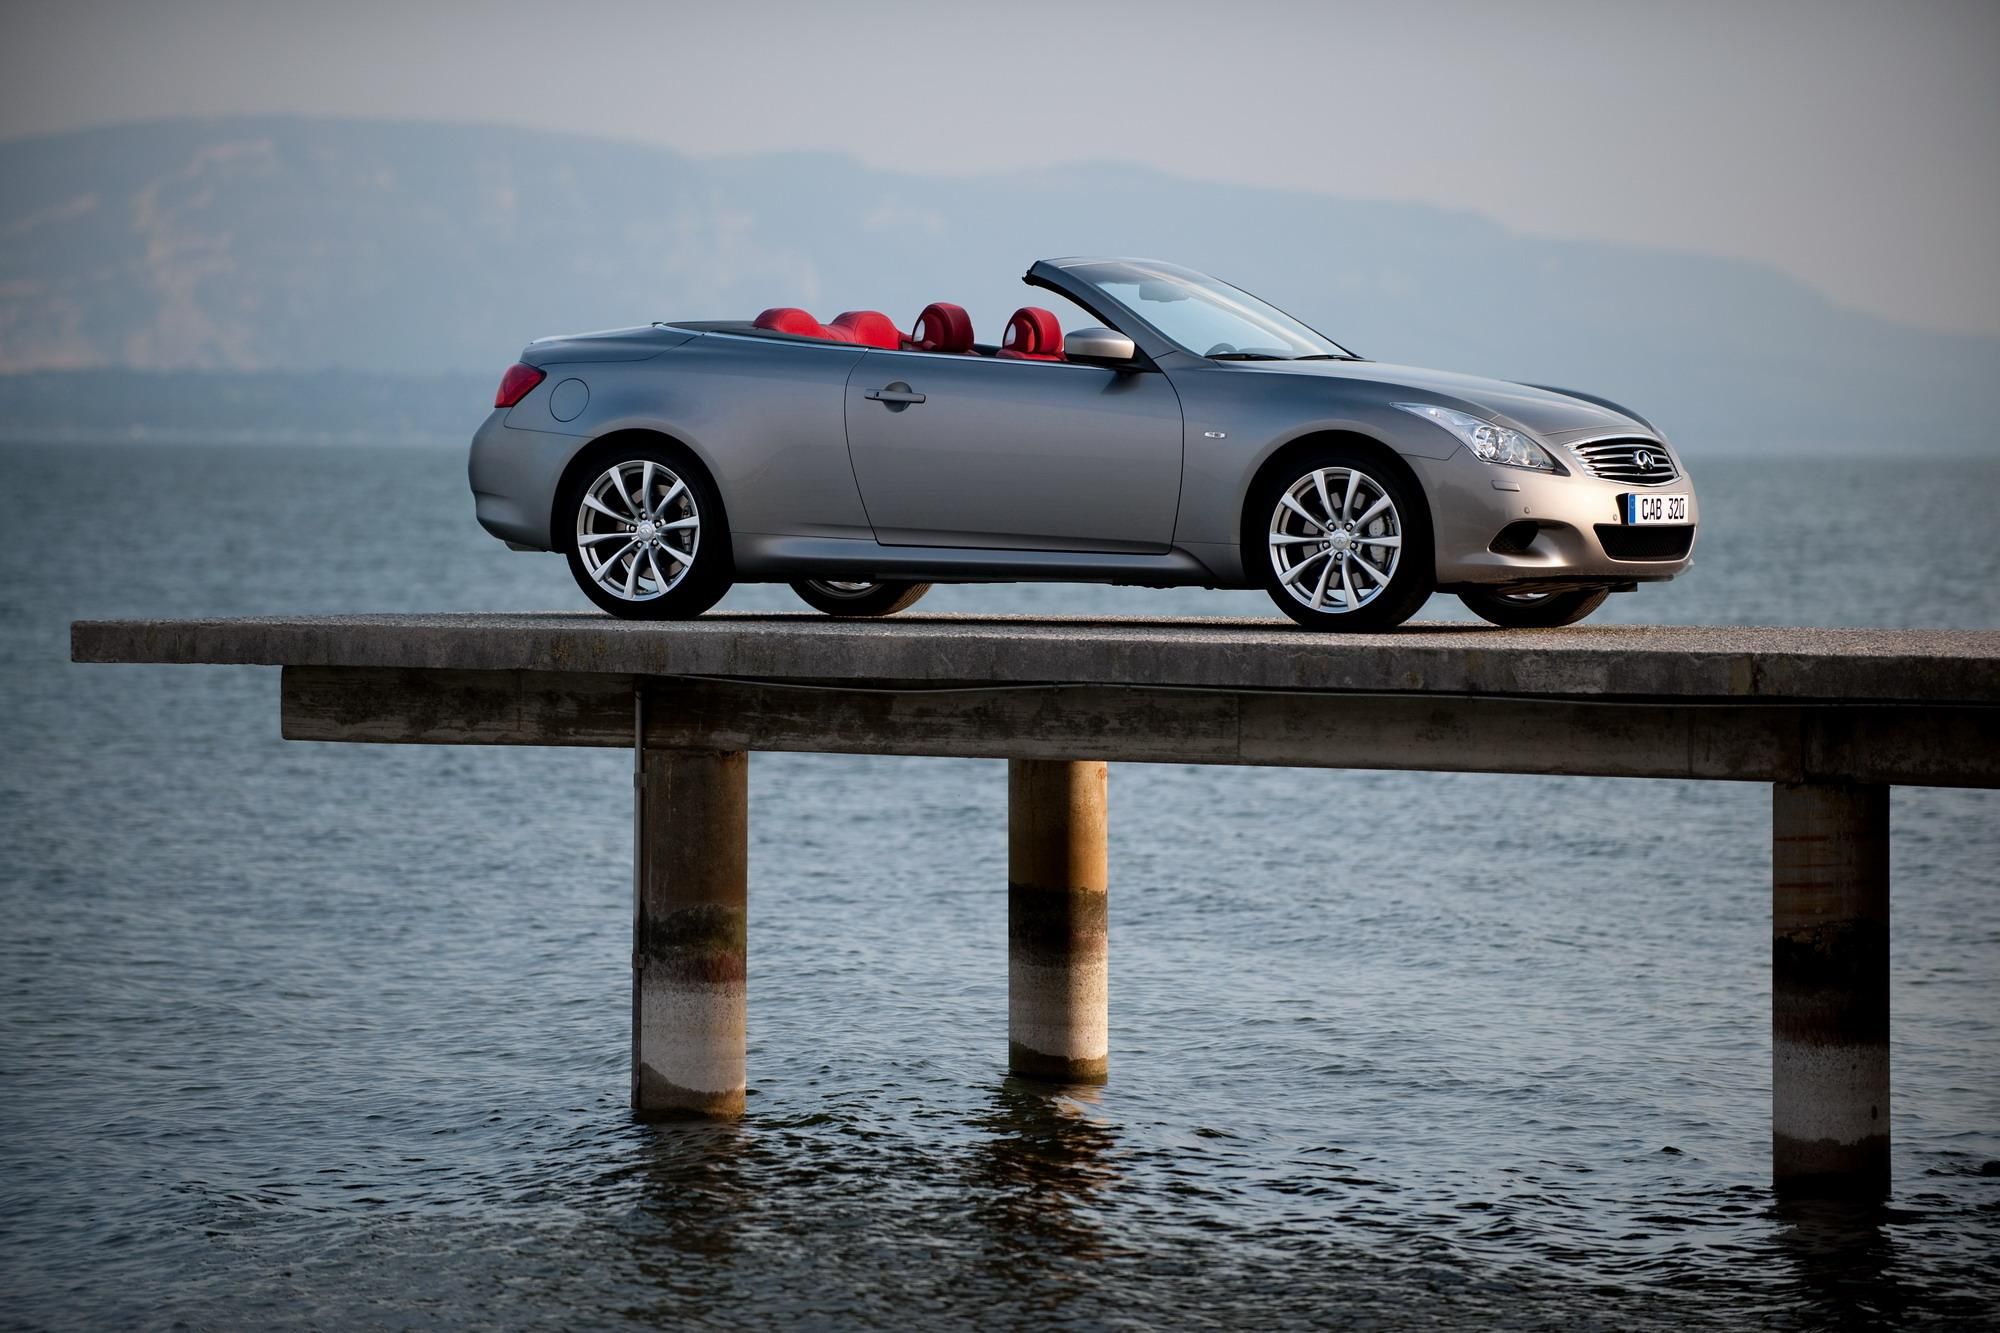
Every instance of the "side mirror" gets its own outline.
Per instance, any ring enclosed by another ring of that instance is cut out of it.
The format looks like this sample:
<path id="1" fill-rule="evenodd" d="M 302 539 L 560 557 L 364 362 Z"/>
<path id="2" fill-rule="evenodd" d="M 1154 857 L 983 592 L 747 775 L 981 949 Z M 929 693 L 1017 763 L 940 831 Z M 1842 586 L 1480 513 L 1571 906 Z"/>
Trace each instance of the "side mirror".
<path id="1" fill-rule="evenodd" d="M 1136 346 L 1131 338 L 1110 329 L 1098 327 L 1078 330 L 1064 336 L 1063 350 L 1066 358 L 1073 360 L 1103 363 L 1116 368 L 1129 368 L 1139 355 Z"/>

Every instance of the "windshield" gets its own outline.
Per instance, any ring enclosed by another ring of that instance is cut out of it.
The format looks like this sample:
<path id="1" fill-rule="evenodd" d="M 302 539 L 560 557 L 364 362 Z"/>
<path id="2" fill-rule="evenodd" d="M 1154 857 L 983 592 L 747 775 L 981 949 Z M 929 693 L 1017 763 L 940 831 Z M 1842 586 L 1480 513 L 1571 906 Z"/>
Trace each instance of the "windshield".
<path id="1" fill-rule="evenodd" d="M 1101 290 L 1183 348 L 1211 358 L 1252 360 L 1355 359 L 1352 354 L 1259 298 L 1196 271 L 1169 264 L 1138 261 L 1104 261 L 1064 270 Z"/>

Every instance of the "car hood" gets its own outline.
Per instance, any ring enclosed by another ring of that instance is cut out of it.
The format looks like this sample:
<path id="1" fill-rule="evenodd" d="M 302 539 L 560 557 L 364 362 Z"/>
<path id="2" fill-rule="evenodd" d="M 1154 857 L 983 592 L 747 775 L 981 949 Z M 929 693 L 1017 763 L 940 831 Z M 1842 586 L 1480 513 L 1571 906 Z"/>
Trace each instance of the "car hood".
<path id="1" fill-rule="evenodd" d="M 1542 436 L 1589 430 L 1652 431 L 1641 419 L 1609 407 L 1555 390 L 1445 371 L 1365 361 L 1308 361 L 1304 362 L 1245 362 L 1240 365 L 1268 373 L 1310 376 L 1373 384 L 1410 394 L 1409 401 L 1432 402 L 1445 398 L 1444 406 L 1467 405 L 1484 415 L 1494 415 Z"/>

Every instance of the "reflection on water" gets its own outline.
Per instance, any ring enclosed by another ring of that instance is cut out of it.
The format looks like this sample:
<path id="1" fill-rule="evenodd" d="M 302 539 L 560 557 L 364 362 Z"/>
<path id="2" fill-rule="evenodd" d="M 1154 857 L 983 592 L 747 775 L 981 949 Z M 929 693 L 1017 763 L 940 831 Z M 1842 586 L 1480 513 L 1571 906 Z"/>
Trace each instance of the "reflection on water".
<path id="1" fill-rule="evenodd" d="M 276 673 L 252 669 L 88 668 L 63 661 L 71 617 L 176 612 L 580 608 L 560 561 L 507 553 L 472 527 L 460 455 L 446 450 L 0 449 L 0 1322 L 62 1327 L 1137 1326 L 1976 1327 L 2000 1302 L 2000 1008 L 2000 796 L 1900 789 L 1895 799 L 1895 1194 L 1879 1213 L 1774 1208 L 1768 1187 L 1768 791 L 1752 785 L 1120 766 L 1111 794 L 1111 1083 L 1053 1090 L 1006 1080 L 1005 766 L 976 761 L 759 754 L 751 763 L 750 1113 L 740 1125 L 636 1124 L 628 1112 L 630 757 L 611 752 L 296 745 L 278 739 Z M 1611 602 L 1613 620 L 1970 625 L 2000 624 L 1993 464 L 1702 467 L 1707 532 L 1689 578 Z M 1276 615 L 1259 594 L 1030 587 L 937 589 L 926 611 Z M 105 579 L 79 559 L 69 501 L 82 494 L 113 530 L 146 535 Z M 1911 519 L 1858 551 L 1846 534 L 1884 509 Z M 784 589 L 746 588 L 728 606 L 789 611 Z"/>
<path id="2" fill-rule="evenodd" d="M 1117 1139 L 1115 1128 L 1094 1113 L 1102 1093 L 1095 1087 L 1056 1088 L 1010 1077 L 997 1086 L 989 1113 L 972 1122 L 984 1137 L 969 1155 L 966 1172 L 979 1226 L 989 1233 L 990 1250 L 1006 1265 L 1046 1263 L 1047 1256 L 1060 1254 L 1067 1263 L 1101 1258 L 1105 1241 L 1101 1231 L 1100 1195 L 1117 1181 L 1119 1175 L 1111 1158 Z"/>
<path id="3" fill-rule="evenodd" d="M 698 1303 L 700 1287 L 676 1288 L 674 1278 L 698 1272 L 700 1261 L 725 1261 L 736 1251 L 738 1227 L 752 1215 L 752 1183 L 746 1179 L 745 1158 L 752 1148 L 753 1135 L 740 1123 L 706 1125 L 688 1122 L 635 1121 L 641 1133 L 634 1164 L 606 1178 L 606 1186 L 630 1188 L 639 1197 L 638 1210 L 648 1222 L 639 1251 L 641 1269 L 668 1291 Z"/>
<path id="4" fill-rule="evenodd" d="M 1788 1200 L 1774 1207 L 1774 1244 L 1792 1269 L 1804 1306 L 1818 1323 L 1837 1328 L 1901 1327 L 1911 1305 L 1898 1276 L 1892 1231 L 1897 1223 L 1915 1221 L 1914 1217 L 1880 1205 L 1820 1200 Z"/>

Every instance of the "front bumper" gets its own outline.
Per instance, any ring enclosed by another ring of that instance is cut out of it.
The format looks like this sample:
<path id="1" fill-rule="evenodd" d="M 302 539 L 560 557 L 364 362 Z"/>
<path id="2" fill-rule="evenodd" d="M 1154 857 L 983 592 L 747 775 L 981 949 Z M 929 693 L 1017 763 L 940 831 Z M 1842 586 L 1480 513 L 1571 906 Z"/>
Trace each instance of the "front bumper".
<path id="1" fill-rule="evenodd" d="M 1436 578 L 1440 587 L 1551 582 L 1638 582 L 1670 579 L 1689 567 L 1699 526 L 1699 500 L 1683 467 L 1678 481 L 1651 487 L 1600 479 L 1585 472 L 1565 449 L 1552 450 L 1571 471 L 1566 477 L 1487 464 L 1462 448 L 1441 461 L 1405 456 L 1429 498 L 1435 533 Z M 1667 528 L 1624 528 L 1621 495 L 1650 493 L 1690 496 L 1684 550 Z M 1599 527 L 1605 527 L 1618 555 L 1608 551 Z M 1630 558 L 1662 551 L 1679 552 L 1666 558 Z M 1533 523 L 1533 532 L 1516 525 Z"/>

